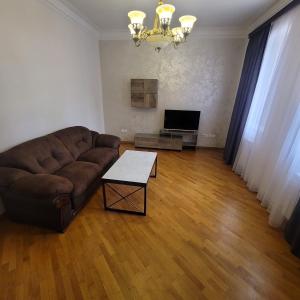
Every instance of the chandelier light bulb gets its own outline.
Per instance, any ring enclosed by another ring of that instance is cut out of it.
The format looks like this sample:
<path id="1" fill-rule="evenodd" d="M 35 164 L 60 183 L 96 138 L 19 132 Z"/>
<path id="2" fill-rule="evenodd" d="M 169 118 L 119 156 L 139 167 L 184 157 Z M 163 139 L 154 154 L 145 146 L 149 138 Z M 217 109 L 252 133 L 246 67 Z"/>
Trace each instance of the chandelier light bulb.
<path id="1" fill-rule="evenodd" d="M 180 27 L 176 27 L 172 29 L 173 41 L 175 47 L 176 47 L 181 43 L 184 41 L 184 35 L 182 31 L 182 28 Z"/>
<path id="2" fill-rule="evenodd" d="M 174 37 L 177 36 L 175 37 L 183 38 L 184 36 L 183 31 L 182 33 L 182 28 L 180 27 L 176 27 L 172 29 L 172 33 Z"/>
<path id="3" fill-rule="evenodd" d="M 128 27 L 131 35 L 135 35 L 135 31 L 132 24 L 129 24 Z"/>

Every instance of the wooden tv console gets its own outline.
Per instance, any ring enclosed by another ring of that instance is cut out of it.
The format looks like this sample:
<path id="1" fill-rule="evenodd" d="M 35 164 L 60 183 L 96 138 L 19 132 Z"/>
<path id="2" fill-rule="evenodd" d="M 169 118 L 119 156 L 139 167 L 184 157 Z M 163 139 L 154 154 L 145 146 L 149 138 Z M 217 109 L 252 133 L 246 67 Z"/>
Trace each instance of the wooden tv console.
<path id="1" fill-rule="evenodd" d="M 170 130 L 164 129 L 160 131 L 160 134 L 152 134 L 136 133 L 134 143 L 135 147 L 148 148 L 158 149 L 175 150 L 182 151 L 183 147 L 196 148 L 197 143 L 198 131 Z"/>

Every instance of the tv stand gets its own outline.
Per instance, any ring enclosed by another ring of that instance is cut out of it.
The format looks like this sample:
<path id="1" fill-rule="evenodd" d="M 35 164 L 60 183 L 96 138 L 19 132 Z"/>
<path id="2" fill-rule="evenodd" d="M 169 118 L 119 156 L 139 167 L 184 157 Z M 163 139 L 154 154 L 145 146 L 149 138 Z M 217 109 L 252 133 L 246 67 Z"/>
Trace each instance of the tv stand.
<path id="1" fill-rule="evenodd" d="M 172 138 L 177 137 L 181 137 L 182 139 L 182 146 L 186 148 L 196 148 L 197 144 L 198 132 L 197 130 L 187 130 L 167 129 L 161 129 L 160 132 L 160 136 L 170 137 Z"/>
<path id="2" fill-rule="evenodd" d="M 198 131 L 192 130 L 180 130 L 162 129 L 159 134 L 150 134 L 136 133 L 134 141 L 135 147 L 171 150 L 176 150 L 181 151 L 183 147 L 186 148 L 196 148 L 197 144 Z"/>
<path id="3" fill-rule="evenodd" d="M 180 136 L 165 136 L 158 134 L 151 134 L 137 133 L 135 136 L 134 143 L 135 147 L 146 148 L 155 149 L 174 150 L 181 151 L 182 149 L 182 137 Z"/>

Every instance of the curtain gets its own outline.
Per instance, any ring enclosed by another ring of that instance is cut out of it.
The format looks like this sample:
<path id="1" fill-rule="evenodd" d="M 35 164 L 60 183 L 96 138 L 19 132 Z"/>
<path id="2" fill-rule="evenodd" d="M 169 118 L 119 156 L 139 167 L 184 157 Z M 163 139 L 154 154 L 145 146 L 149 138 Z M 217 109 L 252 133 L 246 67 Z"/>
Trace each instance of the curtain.
<path id="1" fill-rule="evenodd" d="M 258 192 L 257 197 L 268 210 L 270 214 L 269 219 L 270 226 L 280 227 L 286 219 L 289 219 L 295 207 L 300 195 L 300 73 L 300 7 L 296 6 L 293 10 L 282 16 L 273 23 L 265 51 L 261 68 L 248 117 L 234 165 L 234 170 L 243 177 L 251 191 Z"/>
<path id="2" fill-rule="evenodd" d="M 292 252 L 294 254 L 300 257 L 300 199 L 290 219 L 287 224 L 287 225 L 285 229 L 285 237 L 287 241 L 291 244 Z"/>
<path id="3" fill-rule="evenodd" d="M 224 159 L 227 164 L 233 164 L 241 139 L 251 104 L 257 81 L 259 74 L 264 53 L 271 25 L 270 24 L 265 26 L 250 37 L 246 53 L 238 90 L 228 133 L 224 153 Z"/>

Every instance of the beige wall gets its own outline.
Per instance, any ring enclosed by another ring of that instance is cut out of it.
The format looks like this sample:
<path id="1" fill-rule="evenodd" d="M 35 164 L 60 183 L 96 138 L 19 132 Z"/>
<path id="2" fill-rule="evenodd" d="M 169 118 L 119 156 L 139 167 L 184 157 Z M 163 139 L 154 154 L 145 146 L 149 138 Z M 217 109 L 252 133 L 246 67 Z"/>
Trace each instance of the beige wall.
<path id="1" fill-rule="evenodd" d="M 0 13 L 0 151 L 3 151 L 19 143 L 64 127 L 74 125 L 82 125 L 100 131 L 104 130 L 99 52 L 99 40 L 96 34 L 52 7 L 44 0 L 1 0 Z"/>
<path id="2" fill-rule="evenodd" d="M 48 5 L 46 0 L 9 0 L 1 1 L 0 16 L 0 38 L 1 42 L 0 51 L 0 152 L 21 142 L 70 125 L 80 124 L 103 132 L 102 92 L 100 72 L 99 39 L 95 34 Z"/>
<path id="3" fill-rule="evenodd" d="M 156 133 L 163 125 L 163 119 L 164 109 L 177 109 L 198 110 L 202 111 L 200 123 L 198 145 L 205 146 L 222 147 L 224 146 L 245 50 L 246 40 L 238 38 L 213 38 L 192 39 L 176 50 L 171 47 L 163 50 L 158 54 L 150 47 L 143 45 L 139 48 L 135 48 L 131 41 L 101 41 L 100 46 L 104 107 L 105 124 L 107 132 L 121 136 L 123 140 L 132 141 L 135 133 L 139 132 Z M 154 109 L 138 109 L 130 107 L 130 78 L 159 78 L 159 94 L 158 107 Z"/>

